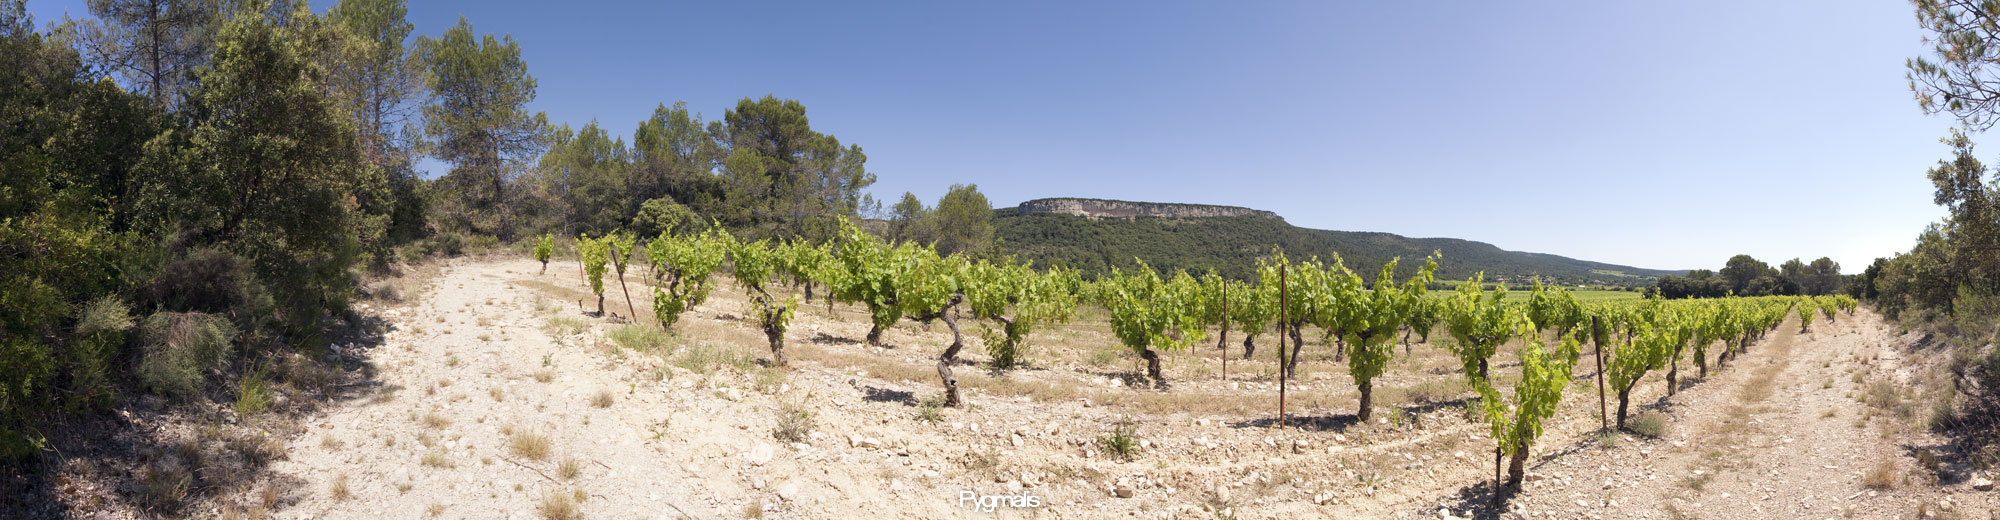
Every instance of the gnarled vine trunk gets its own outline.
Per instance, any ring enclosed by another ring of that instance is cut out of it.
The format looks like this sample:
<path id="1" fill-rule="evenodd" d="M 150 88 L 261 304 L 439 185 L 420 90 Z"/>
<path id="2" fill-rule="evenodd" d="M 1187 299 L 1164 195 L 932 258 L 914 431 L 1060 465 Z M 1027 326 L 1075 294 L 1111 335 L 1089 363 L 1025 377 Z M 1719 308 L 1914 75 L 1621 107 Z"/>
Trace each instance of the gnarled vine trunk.
<path id="1" fill-rule="evenodd" d="M 951 368 L 956 356 L 963 347 L 962 334 L 952 310 L 963 298 L 962 294 L 954 294 L 934 317 L 944 320 L 953 335 L 953 341 L 944 351 L 939 358 L 937 370 L 946 389 L 945 406 L 950 407 L 959 407 L 961 399 L 957 381 Z"/>
<path id="2" fill-rule="evenodd" d="M 766 308 L 761 325 L 766 335 L 773 357 L 773 365 L 777 367 L 788 367 L 788 359 L 784 351 L 785 346 L 783 336 L 784 330 L 779 323 L 787 309 L 783 306 L 774 304 L 774 299 L 767 294 L 756 296 L 762 306 Z"/>
<path id="3" fill-rule="evenodd" d="M 1358 386 L 1359 392 L 1359 410 L 1357 414 L 1358 420 L 1363 423 L 1370 419 L 1372 407 L 1372 380 L 1360 382 Z"/>
<path id="4" fill-rule="evenodd" d="M 1631 388 L 1636 385 L 1636 378 L 1633 384 L 1625 385 L 1618 390 L 1618 395 L 1619 405 L 1617 413 L 1616 427 L 1621 430 L 1624 429 L 1628 415 Z"/>
<path id="5" fill-rule="evenodd" d="M 1506 487 L 1517 490 L 1521 488 L 1525 474 L 1525 463 L 1529 455 L 1529 447 L 1525 442 L 1515 448 L 1510 458 Z"/>
<path id="6" fill-rule="evenodd" d="M 1246 334 L 1243 341 L 1244 353 L 1242 357 L 1243 360 L 1247 360 L 1251 359 L 1255 349 L 1254 339 L 1254 335 Z"/>
<path id="7" fill-rule="evenodd" d="M 883 331 L 882 326 L 875 324 L 871 324 L 871 327 L 866 337 L 867 345 L 880 347 L 882 342 L 880 342 Z"/>
<path id="8" fill-rule="evenodd" d="M 1164 390 L 1168 388 L 1168 384 L 1164 378 L 1159 354 L 1149 347 L 1145 347 L 1138 353 L 1147 363 L 1148 376 L 1154 381 L 1157 388 Z"/>
<path id="9" fill-rule="evenodd" d="M 1292 340 L 1292 349 L 1283 369 L 1283 377 L 1289 379 L 1293 377 L 1299 358 L 1299 354 L 1302 350 L 1302 325 L 1291 325 L 1286 327 Z"/>
<path id="10" fill-rule="evenodd" d="M 1672 397 L 1676 394 L 1678 383 L 1677 375 L 1678 369 L 1679 353 L 1677 348 L 1674 353 L 1670 363 L 1670 368 L 1667 375 L 1667 380 L 1668 384 L 1667 393 L 1668 397 Z"/>

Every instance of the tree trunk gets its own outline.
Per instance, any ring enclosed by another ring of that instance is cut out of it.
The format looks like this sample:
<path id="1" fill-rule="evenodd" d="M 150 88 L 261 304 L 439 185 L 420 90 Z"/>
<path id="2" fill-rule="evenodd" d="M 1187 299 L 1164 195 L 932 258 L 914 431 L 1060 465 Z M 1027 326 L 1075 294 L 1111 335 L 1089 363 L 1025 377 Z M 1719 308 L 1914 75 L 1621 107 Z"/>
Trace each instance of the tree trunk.
<path id="1" fill-rule="evenodd" d="M 1337 362 L 1344 362 L 1346 358 L 1346 345 L 1343 339 L 1335 337 L 1330 333 L 1327 337 L 1332 339 L 1337 347 L 1336 355 L 1334 361 Z"/>
<path id="2" fill-rule="evenodd" d="M 882 343 L 880 342 L 883 330 L 880 325 L 874 324 L 871 323 L 871 328 L 866 337 L 867 345 L 880 347 Z"/>
<path id="3" fill-rule="evenodd" d="M 1480 358 L 1478 364 L 1479 378 L 1483 381 L 1490 381 L 1489 376 L 1489 363 L 1487 358 Z"/>
<path id="4" fill-rule="evenodd" d="M 804 286 L 804 303 L 808 304 L 812 303 L 814 298 L 813 285 L 811 282 L 807 282 L 803 284 Z"/>
<path id="5" fill-rule="evenodd" d="M 1696 359 L 1699 370 L 1699 378 L 1705 380 L 1707 375 L 1708 369 L 1707 357 L 1699 351 L 1697 351 Z"/>
<path id="6" fill-rule="evenodd" d="M 948 302 L 940 316 L 953 333 L 953 342 L 944 350 L 939 359 L 937 370 L 946 389 L 946 407 L 959 407 L 961 400 L 958 385 L 951 368 L 956 356 L 963 346 L 961 331 L 951 310 L 961 299 L 961 295 L 954 295 Z"/>
<path id="7" fill-rule="evenodd" d="M 541 270 L 539 274 L 545 274 L 547 269 L 548 263 L 547 261 L 541 261 L 542 266 Z"/>
<path id="8" fill-rule="evenodd" d="M 1250 360 L 1255 349 L 1254 339 L 1254 335 L 1246 334 L 1243 343 L 1244 349 L 1243 360 Z"/>
<path id="9" fill-rule="evenodd" d="M 1525 442 L 1516 447 L 1510 460 L 1506 487 L 1516 490 L 1520 489 L 1524 479 L 1525 463 L 1529 455 L 1529 447 Z"/>
<path id="10" fill-rule="evenodd" d="M 1164 378 L 1162 371 L 1160 355 L 1149 347 L 1141 349 L 1139 354 L 1147 363 L 1148 376 L 1154 381 L 1157 388 L 1164 390 L 1168 388 L 1168 384 Z"/>
<path id="11" fill-rule="evenodd" d="M 604 307 L 604 296 L 601 294 L 597 294 L 597 306 L 596 315 L 601 317 L 605 314 Z"/>
<path id="12" fill-rule="evenodd" d="M 1372 401 L 1372 380 L 1363 382 L 1358 385 L 1359 393 L 1359 409 L 1357 415 L 1358 420 L 1363 424 L 1371 417 Z"/>
<path id="13" fill-rule="evenodd" d="M 1402 342 L 1405 347 L 1405 353 L 1406 357 L 1412 355 L 1412 347 L 1409 338 L 1413 329 L 1406 328 L 1402 335 Z"/>

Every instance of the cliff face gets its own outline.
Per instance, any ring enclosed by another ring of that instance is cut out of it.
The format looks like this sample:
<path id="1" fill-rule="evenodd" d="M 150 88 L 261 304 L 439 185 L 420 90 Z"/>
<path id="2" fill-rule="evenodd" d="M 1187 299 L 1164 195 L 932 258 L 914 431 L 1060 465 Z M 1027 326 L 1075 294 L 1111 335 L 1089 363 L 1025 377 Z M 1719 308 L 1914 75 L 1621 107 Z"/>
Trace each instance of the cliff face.
<path id="1" fill-rule="evenodd" d="M 1163 218 L 1186 218 L 1252 216 L 1283 220 L 1274 212 L 1231 206 L 1134 202 L 1097 199 L 1069 198 L 1050 198 L 1026 201 L 1019 205 L 1019 212 L 1024 215 L 1040 213 L 1060 213 L 1095 219 L 1100 218 L 1156 217 Z"/>

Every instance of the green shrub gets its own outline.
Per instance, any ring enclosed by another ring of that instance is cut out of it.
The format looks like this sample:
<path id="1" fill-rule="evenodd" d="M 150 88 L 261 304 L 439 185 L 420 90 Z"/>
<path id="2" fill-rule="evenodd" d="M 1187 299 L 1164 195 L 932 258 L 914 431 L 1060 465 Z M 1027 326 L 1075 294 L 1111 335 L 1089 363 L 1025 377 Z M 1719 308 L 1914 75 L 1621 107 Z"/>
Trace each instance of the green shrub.
<path id="1" fill-rule="evenodd" d="M 72 344 L 66 349 L 64 364 L 68 376 L 69 406 L 74 410 L 96 409 L 108 406 L 113 398 L 110 369 L 112 361 L 119 353 L 125 343 L 129 329 L 134 325 L 126 305 L 116 297 L 104 297 L 85 305 L 79 318 Z"/>
<path id="2" fill-rule="evenodd" d="M 633 230 L 640 236 L 651 237 L 666 234 L 676 235 L 685 233 L 699 226 L 700 217 L 684 206 L 668 198 L 658 198 L 644 202 L 633 219 Z"/>
<path id="3" fill-rule="evenodd" d="M 450 257 L 463 255 L 466 249 L 465 238 L 456 232 L 439 233 L 427 241 L 425 250 L 427 254 Z"/>
<path id="4" fill-rule="evenodd" d="M 217 249 L 200 249 L 189 252 L 162 265 L 137 290 L 141 307 L 155 307 L 173 311 L 194 311 L 208 313 L 225 313 L 250 305 L 260 297 L 248 260 Z"/>
<path id="5" fill-rule="evenodd" d="M 470 252 L 479 253 L 487 252 L 500 247 L 499 239 L 494 235 L 476 234 L 465 239 L 463 249 Z"/>
<path id="6" fill-rule="evenodd" d="M 180 399 L 196 397 L 202 390 L 207 372 L 221 367 L 237 331 L 228 321 L 214 315 L 195 312 L 160 312 L 152 315 L 145 322 L 142 330 L 145 347 L 137 375 L 143 386 L 157 393 Z"/>

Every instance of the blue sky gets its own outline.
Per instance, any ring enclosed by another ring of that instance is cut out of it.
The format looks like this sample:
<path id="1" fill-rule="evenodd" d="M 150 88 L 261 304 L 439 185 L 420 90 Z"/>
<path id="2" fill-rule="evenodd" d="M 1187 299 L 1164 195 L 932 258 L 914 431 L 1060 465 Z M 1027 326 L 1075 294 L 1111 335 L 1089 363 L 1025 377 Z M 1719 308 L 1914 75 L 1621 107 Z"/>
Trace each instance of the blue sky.
<path id="1" fill-rule="evenodd" d="M 1874 258 L 1907 250 L 1922 227 L 1941 217 L 1922 172 L 1949 151 L 1940 143 L 1952 120 L 1921 114 L 1907 89 L 1901 63 L 1925 49 L 1908 3 L 1876 0 L 1811 2 L 727 2 L 412 2 L 410 16 L 419 34 L 439 34 L 463 14 L 478 32 L 513 35 L 541 86 L 533 108 L 577 127 L 595 118 L 612 133 L 628 135 L 657 104 L 684 100 L 711 121 L 741 98 L 771 94 L 804 102 L 815 129 L 863 146 L 880 180 L 871 191 L 891 203 L 906 190 L 932 202 L 952 183 L 976 183 L 998 207 L 1038 197 L 1071 196 L 1237 205 L 1272 210 L 1303 227 L 1478 239 L 1511 249 L 1656 268 L 1714 268 L 1738 252 L 1770 261 L 1831 256 L 1852 274 Z M 84 11 L 81 1 L 29 0 L 41 22 Z"/>

